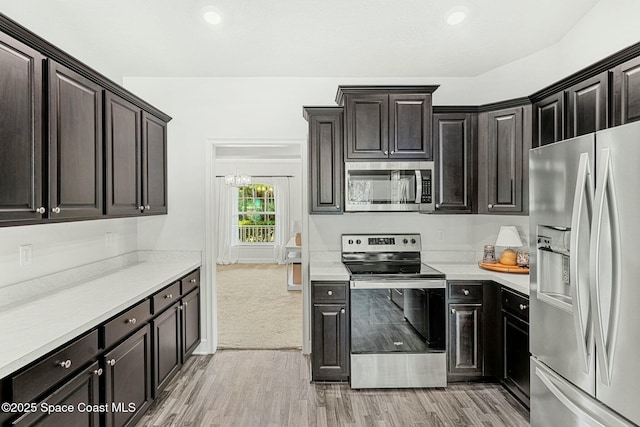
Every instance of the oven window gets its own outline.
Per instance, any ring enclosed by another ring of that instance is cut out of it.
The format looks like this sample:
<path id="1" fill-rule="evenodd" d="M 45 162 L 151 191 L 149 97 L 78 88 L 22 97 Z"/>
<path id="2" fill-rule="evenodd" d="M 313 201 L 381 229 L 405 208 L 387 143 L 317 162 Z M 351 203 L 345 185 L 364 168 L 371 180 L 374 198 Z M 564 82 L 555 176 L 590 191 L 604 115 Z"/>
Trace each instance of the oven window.
<path id="1" fill-rule="evenodd" d="M 444 289 L 351 289 L 351 353 L 394 353 L 398 352 L 417 353 L 445 351 L 445 306 Z"/>

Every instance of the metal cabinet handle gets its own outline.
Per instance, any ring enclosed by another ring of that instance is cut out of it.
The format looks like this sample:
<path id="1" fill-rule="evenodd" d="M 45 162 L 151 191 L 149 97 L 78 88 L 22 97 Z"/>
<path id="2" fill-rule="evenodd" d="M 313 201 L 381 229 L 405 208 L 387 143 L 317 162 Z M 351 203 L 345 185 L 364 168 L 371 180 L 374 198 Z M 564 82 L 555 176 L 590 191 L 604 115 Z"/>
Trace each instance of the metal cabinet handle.
<path id="1" fill-rule="evenodd" d="M 184 307 L 186 307 L 188 306 L 188 302 L 186 301 L 184 301 L 184 305 L 183 303 Z"/>
<path id="2" fill-rule="evenodd" d="M 52 212 L 56 214 L 60 213 L 61 211 L 62 210 L 58 207 L 54 207 L 53 209 L 52 207 Z"/>
<path id="3" fill-rule="evenodd" d="M 101 376 L 103 373 L 103 369 L 101 368 L 98 369 L 93 371 L 93 374 L 97 376 Z"/>
<path id="4" fill-rule="evenodd" d="M 346 311 L 343 307 L 340 311 L 341 314 L 344 314 Z"/>
<path id="5" fill-rule="evenodd" d="M 440 208 L 440 204 L 435 204 L 435 208 L 438 209 Z"/>
<path id="6" fill-rule="evenodd" d="M 58 366 L 63 368 L 65 369 L 69 369 L 72 365 L 72 361 L 68 359 L 64 361 L 62 361 L 57 363 Z"/>
<path id="7" fill-rule="evenodd" d="M 340 205 L 338 203 L 336 206 L 337 209 L 340 209 Z"/>
<path id="8" fill-rule="evenodd" d="M 467 296 L 471 293 L 470 292 L 468 289 L 463 289 L 463 291 L 462 291 L 465 296 Z"/>
<path id="9" fill-rule="evenodd" d="M 386 149 L 384 152 L 385 155 L 388 155 L 388 151 Z"/>
<path id="10" fill-rule="evenodd" d="M 524 310 L 528 308 L 528 305 L 522 304 L 519 305 L 520 310 Z"/>
<path id="11" fill-rule="evenodd" d="M 163 297 L 166 299 L 172 299 L 173 297 L 173 295 L 172 294 L 168 294 Z"/>
<path id="12" fill-rule="evenodd" d="M 393 149 L 391 152 L 392 155 L 396 153 L 395 152 Z"/>
<path id="13" fill-rule="evenodd" d="M 192 279 L 190 279 L 189 282 L 192 283 L 196 283 L 196 279 L 194 278 Z"/>
<path id="14" fill-rule="evenodd" d="M 331 290 L 330 290 L 326 293 L 330 296 L 333 295 L 333 291 Z"/>
<path id="15" fill-rule="evenodd" d="M 454 314 L 456 313 L 456 310 L 453 308 L 451 308 L 451 313 Z"/>
<path id="16" fill-rule="evenodd" d="M 136 318 L 130 318 L 132 319 L 128 319 L 124 322 L 127 324 L 130 324 L 135 325 L 137 321 Z"/>
<path id="17" fill-rule="evenodd" d="M 150 205 L 146 205 L 145 208 L 146 210 L 150 210 L 151 208 L 151 206 Z"/>
<path id="18" fill-rule="evenodd" d="M 488 208 L 491 209 L 493 208 L 493 204 L 488 204 Z"/>
<path id="19" fill-rule="evenodd" d="M 115 359 L 111 359 L 106 361 L 107 365 L 111 366 L 115 366 L 116 362 L 116 360 Z"/>
<path id="20" fill-rule="evenodd" d="M 140 206 L 137 208 L 141 211 L 144 211 L 145 207 L 141 205 L 142 206 Z"/>
<path id="21" fill-rule="evenodd" d="M 40 207 L 36 209 L 36 212 L 40 214 L 44 214 L 46 211 L 47 210 L 43 207 Z"/>

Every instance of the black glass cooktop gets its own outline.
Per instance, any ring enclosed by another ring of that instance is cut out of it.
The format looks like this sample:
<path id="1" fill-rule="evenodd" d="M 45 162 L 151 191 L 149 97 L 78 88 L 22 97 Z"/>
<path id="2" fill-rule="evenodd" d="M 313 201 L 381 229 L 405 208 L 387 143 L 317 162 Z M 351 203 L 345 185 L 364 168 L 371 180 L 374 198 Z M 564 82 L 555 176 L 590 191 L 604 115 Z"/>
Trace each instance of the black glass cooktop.
<path id="1" fill-rule="evenodd" d="M 351 274 L 352 279 L 363 279 L 367 278 L 380 279 L 409 279 L 414 278 L 445 279 L 445 274 L 423 263 L 387 262 L 344 262 L 344 264 Z"/>

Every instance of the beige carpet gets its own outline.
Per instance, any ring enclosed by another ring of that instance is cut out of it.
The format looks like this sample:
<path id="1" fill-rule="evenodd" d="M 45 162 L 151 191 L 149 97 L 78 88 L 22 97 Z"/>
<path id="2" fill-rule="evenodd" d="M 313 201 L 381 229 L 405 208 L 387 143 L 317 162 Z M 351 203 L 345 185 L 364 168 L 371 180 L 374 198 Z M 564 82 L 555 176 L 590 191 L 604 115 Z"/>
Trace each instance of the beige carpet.
<path id="1" fill-rule="evenodd" d="M 218 348 L 223 349 L 284 349 L 301 348 L 302 340 L 302 291 L 286 291 L 285 265 L 269 264 L 235 264 L 217 266 Z"/>

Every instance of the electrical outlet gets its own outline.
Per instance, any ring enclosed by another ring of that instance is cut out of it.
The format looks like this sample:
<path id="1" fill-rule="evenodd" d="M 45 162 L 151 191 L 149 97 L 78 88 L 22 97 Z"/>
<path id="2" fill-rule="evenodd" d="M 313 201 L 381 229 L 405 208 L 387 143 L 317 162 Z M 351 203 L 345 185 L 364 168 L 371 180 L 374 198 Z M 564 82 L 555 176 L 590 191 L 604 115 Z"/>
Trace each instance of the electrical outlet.
<path id="1" fill-rule="evenodd" d="M 113 233 L 109 232 L 105 232 L 105 247 L 109 248 L 113 246 Z"/>
<path id="2" fill-rule="evenodd" d="M 20 261 L 20 266 L 24 266 L 32 264 L 32 244 L 25 244 L 27 245 L 22 245 L 19 247 Z"/>

